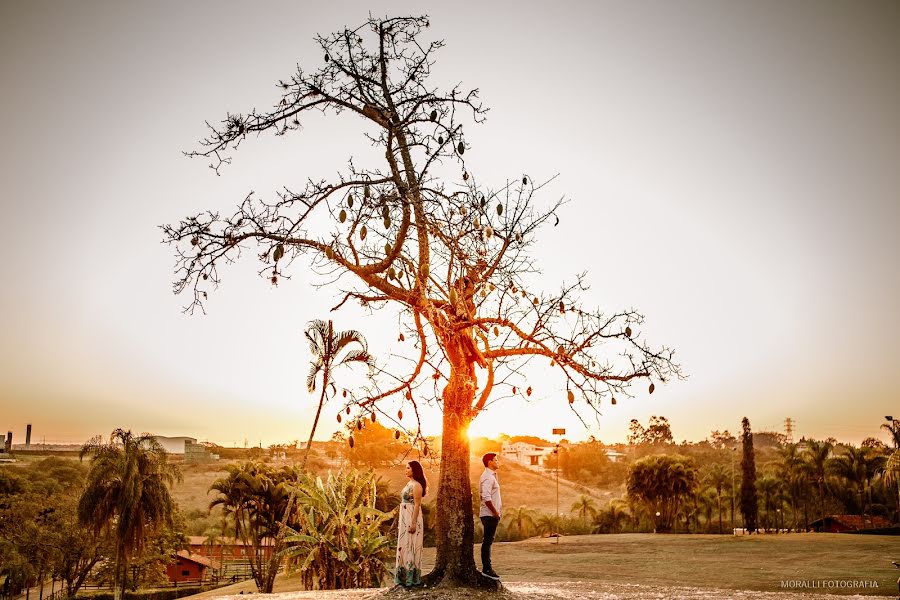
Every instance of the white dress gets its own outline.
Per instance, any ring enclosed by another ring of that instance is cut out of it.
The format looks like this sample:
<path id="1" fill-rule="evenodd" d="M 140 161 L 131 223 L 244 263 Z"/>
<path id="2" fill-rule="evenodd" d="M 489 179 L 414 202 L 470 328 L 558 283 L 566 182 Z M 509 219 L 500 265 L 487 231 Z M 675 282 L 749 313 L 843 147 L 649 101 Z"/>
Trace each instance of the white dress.
<path id="1" fill-rule="evenodd" d="M 411 534 L 408 530 L 412 522 L 412 516 L 415 508 L 414 491 L 414 482 L 410 481 L 403 489 L 401 493 L 401 502 L 399 510 L 398 541 L 396 559 L 395 583 L 407 587 L 421 585 L 421 563 L 423 548 L 423 515 L 420 509 L 416 523 L 416 534 Z"/>

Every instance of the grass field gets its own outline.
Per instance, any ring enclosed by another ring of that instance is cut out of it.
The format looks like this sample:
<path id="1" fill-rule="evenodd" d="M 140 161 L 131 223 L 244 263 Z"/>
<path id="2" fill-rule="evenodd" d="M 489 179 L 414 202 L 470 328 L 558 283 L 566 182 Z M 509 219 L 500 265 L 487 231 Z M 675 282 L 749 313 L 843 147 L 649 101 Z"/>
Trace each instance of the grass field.
<path id="1" fill-rule="evenodd" d="M 618 535 L 573 536 L 561 539 L 558 545 L 552 540 L 539 538 L 513 543 L 499 543 L 494 546 L 494 566 L 505 582 L 527 587 L 526 582 L 534 583 L 539 590 L 570 588 L 569 598 L 580 598 L 578 590 L 599 594 L 582 597 L 603 597 L 604 591 L 617 590 L 611 597 L 633 597 L 620 591 L 634 585 L 646 590 L 689 589 L 698 593 L 682 593 L 658 597 L 732 597 L 723 590 L 744 590 L 764 593 L 756 598 L 795 591 L 812 598 L 830 594 L 853 595 L 896 596 L 898 571 L 890 564 L 891 559 L 900 561 L 900 544 L 896 537 L 831 534 L 802 534 L 747 536 L 622 534 Z M 208 597 L 255 591 L 253 582 L 244 583 L 203 594 Z M 280 577 L 274 592 L 288 592 L 300 589 L 296 578 Z M 423 568 L 429 571 L 434 559 L 434 549 L 426 549 Z M 783 588 L 781 581 L 803 581 L 807 587 Z M 876 587 L 837 587 L 859 585 L 863 582 L 875 582 Z M 576 587 L 564 582 L 580 582 Z"/>

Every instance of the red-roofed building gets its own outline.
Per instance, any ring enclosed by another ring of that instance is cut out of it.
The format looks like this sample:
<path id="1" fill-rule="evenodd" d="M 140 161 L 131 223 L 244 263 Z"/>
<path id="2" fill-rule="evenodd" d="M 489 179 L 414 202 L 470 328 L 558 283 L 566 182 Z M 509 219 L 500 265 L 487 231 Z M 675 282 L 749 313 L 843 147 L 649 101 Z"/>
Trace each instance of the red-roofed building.
<path id="1" fill-rule="evenodd" d="M 816 532 L 843 533 L 853 533 L 862 530 L 888 528 L 891 524 L 885 517 L 877 516 L 845 515 L 830 515 L 812 522 L 810 525 Z"/>
<path id="2" fill-rule="evenodd" d="M 181 550 L 176 553 L 174 561 L 167 566 L 167 575 L 170 582 L 177 583 L 189 581 L 194 582 L 202 581 L 206 577 L 207 569 L 218 570 L 219 564 L 203 556 L 185 550 Z"/>
<path id="3" fill-rule="evenodd" d="M 188 543 L 191 553 L 223 561 L 247 560 L 253 550 L 252 545 L 245 545 L 242 540 L 235 538 L 217 538 L 212 545 L 208 544 L 208 538 L 201 536 L 188 536 Z M 274 539 L 264 539 L 262 545 L 262 553 L 264 558 L 269 558 L 274 550 Z"/>

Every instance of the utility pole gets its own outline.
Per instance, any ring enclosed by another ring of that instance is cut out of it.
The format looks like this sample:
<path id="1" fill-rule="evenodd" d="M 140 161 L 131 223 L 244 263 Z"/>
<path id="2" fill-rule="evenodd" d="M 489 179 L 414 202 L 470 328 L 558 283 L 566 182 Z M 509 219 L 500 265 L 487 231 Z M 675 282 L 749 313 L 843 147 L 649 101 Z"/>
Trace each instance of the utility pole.
<path id="1" fill-rule="evenodd" d="M 560 517 L 559 500 L 559 481 L 560 459 L 560 448 L 561 436 L 565 435 L 566 431 L 564 428 L 553 428 L 553 435 L 557 436 L 557 441 L 554 452 L 556 455 L 556 489 L 557 511 L 556 527 L 559 528 Z M 559 531 L 556 531 L 555 543 L 558 545 L 559 539 Z"/>

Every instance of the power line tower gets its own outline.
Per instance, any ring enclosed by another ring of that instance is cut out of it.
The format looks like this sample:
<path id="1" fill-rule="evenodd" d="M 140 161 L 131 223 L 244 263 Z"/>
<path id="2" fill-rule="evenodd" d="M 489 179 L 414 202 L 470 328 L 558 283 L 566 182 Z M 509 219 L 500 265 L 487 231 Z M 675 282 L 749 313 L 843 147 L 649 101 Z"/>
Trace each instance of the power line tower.
<path id="1" fill-rule="evenodd" d="M 792 418 L 788 417 L 784 419 L 784 426 L 787 442 L 788 443 L 793 443 L 793 435 L 795 422 Z"/>

